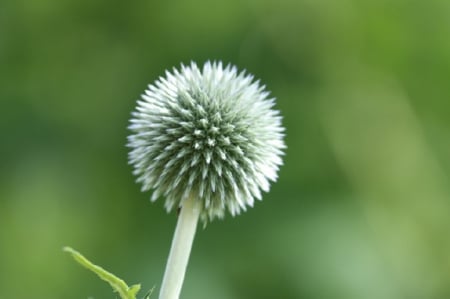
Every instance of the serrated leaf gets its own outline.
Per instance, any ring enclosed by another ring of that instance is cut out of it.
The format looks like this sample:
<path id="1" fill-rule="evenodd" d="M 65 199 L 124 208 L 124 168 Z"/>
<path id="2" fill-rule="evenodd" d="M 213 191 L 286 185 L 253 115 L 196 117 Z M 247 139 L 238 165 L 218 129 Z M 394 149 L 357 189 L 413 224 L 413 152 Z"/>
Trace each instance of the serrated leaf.
<path id="1" fill-rule="evenodd" d="M 92 263 L 80 253 L 70 247 L 64 247 L 63 251 L 70 253 L 75 260 L 82 266 L 98 275 L 101 279 L 109 283 L 112 288 L 116 292 L 120 295 L 121 299 L 136 299 L 136 295 L 141 288 L 140 284 L 136 284 L 129 287 L 124 281 L 113 274 L 107 271 L 101 267 Z"/>

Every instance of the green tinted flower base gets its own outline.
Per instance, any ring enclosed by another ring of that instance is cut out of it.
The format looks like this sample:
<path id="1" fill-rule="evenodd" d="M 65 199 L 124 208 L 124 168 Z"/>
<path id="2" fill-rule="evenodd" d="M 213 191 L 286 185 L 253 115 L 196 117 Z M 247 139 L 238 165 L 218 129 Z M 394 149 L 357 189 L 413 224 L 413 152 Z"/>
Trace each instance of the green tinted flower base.
<path id="1" fill-rule="evenodd" d="M 91 271 L 98 275 L 101 279 L 109 283 L 113 290 L 119 294 L 121 299 L 136 299 L 136 296 L 142 286 L 140 284 L 136 284 L 129 287 L 124 281 L 113 274 L 105 270 L 101 267 L 94 264 L 87 259 L 81 254 L 75 250 L 69 247 L 64 247 L 63 250 L 71 254 L 74 259 L 81 265 Z M 148 299 L 150 296 L 153 289 L 145 295 L 144 299 Z"/>

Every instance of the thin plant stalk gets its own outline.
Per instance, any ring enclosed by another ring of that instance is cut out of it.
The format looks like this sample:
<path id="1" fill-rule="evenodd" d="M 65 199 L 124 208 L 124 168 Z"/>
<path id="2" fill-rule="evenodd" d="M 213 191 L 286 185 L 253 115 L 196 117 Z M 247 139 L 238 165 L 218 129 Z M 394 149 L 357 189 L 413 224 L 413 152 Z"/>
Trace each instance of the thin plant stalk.
<path id="1" fill-rule="evenodd" d="M 159 299 L 178 299 L 180 294 L 193 242 L 201 209 L 195 199 L 190 196 L 183 204 L 178 219 L 166 267 L 160 292 Z"/>

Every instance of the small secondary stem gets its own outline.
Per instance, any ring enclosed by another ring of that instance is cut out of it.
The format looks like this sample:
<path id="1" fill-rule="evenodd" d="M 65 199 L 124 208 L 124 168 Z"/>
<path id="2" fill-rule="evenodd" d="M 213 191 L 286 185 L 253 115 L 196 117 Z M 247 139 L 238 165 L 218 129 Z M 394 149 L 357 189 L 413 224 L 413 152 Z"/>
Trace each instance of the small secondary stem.
<path id="1" fill-rule="evenodd" d="M 197 225 L 200 212 L 200 207 L 194 198 L 190 197 L 184 201 L 178 220 L 173 239 L 160 292 L 159 299 L 179 299 L 179 297 L 184 278 Z"/>

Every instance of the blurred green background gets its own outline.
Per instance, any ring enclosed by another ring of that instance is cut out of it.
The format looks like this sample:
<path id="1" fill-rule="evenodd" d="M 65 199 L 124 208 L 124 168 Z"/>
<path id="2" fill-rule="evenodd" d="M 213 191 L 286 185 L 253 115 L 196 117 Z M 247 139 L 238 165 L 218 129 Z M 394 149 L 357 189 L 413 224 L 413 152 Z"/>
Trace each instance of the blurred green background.
<path id="1" fill-rule="evenodd" d="M 259 77 L 277 99 L 277 108 L 283 112 L 288 149 L 278 182 L 255 208 L 238 217 L 214 222 L 197 234 L 181 298 L 211 299 L 314 298 L 377 299 L 450 299 L 450 1 L 380 0 L 304 0 L 154 1 L 5 0 L 0 2 L 0 299 L 115 298 L 107 285 L 76 264 L 60 248 L 71 245 L 130 283 L 143 283 L 143 293 L 155 285 L 157 295 L 177 216 L 165 214 L 162 201 L 150 205 L 149 194 L 141 194 L 127 163 L 126 128 L 136 100 L 146 87 L 168 68 L 193 61 L 220 60 L 233 63 Z"/>

